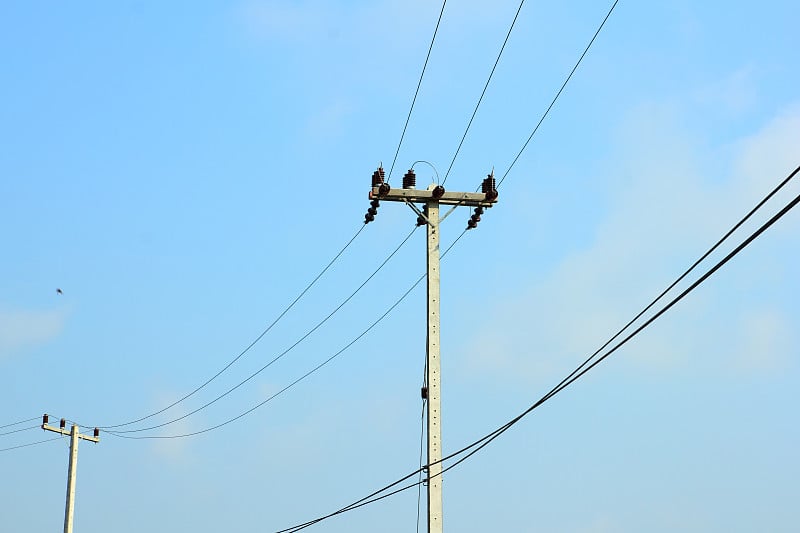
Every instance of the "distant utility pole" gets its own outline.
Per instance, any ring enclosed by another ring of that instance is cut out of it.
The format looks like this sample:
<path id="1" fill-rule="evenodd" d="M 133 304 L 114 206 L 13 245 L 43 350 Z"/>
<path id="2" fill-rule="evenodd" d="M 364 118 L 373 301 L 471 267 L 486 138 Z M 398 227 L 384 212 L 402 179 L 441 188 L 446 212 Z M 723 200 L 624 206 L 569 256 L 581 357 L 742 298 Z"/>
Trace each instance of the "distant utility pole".
<path id="1" fill-rule="evenodd" d="M 73 523 L 77 462 L 78 442 L 81 438 L 95 443 L 99 442 L 99 429 L 95 428 L 92 436 L 80 434 L 78 426 L 73 424 L 70 431 L 66 430 L 66 421 L 62 417 L 58 428 L 48 425 L 49 417 L 44 413 L 41 426 L 43 430 L 52 431 L 64 435 L 70 436 L 70 452 L 69 461 L 65 512 L 64 527 L 64 533 L 73 533 Z"/>
<path id="2" fill-rule="evenodd" d="M 416 177 L 412 169 L 403 178 L 403 189 L 396 189 L 384 182 L 385 172 L 380 166 L 372 175 L 371 206 L 365 217 L 365 223 L 371 222 L 377 213 L 380 200 L 406 203 L 418 216 L 417 224 L 427 226 L 427 364 L 426 385 L 422 389 L 422 395 L 428 402 L 427 432 L 428 436 L 427 456 L 428 506 L 428 533 L 439 533 L 443 532 L 442 487 L 441 398 L 440 385 L 441 377 L 440 350 L 440 231 L 440 223 L 459 206 L 476 207 L 468 222 L 467 229 L 475 229 L 485 208 L 490 208 L 497 200 L 498 195 L 493 174 L 484 179 L 481 193 L 448 192 L 440 185 L 432 184 L 425 190 L 416 189 Z M 443 217 L 438 216 L 440 204 L 453 206 Z M 417 203 L 423 204 L 423 211 L 417 207 Z"/>

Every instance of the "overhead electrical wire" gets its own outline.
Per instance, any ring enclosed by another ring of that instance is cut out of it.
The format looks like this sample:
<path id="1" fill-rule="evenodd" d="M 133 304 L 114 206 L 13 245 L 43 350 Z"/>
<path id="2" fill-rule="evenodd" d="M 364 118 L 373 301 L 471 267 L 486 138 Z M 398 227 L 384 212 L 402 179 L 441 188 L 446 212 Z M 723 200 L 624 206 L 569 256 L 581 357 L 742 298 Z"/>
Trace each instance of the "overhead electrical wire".
<path id="1" fill-rule="evenodd" d="M 685 272 L 630 322 L 576 369 L 527 409 L 506 423 L 481 438 L 438 461 L 442 463 L 468 452 L 454 463 L 441 470 L 440 476 L 463 462 L 485 447 L 537 408 L 569 386 L 623 346 L 665 313 L 704 282 L 800 202 L 800 195 L 798 195 L 719 261 L 663 307 L 604 354 L 592 362 L 596 355 L 621 335 L 636 319 L 640 317 L 668 292 L 712 252 L 794 177 L 800 170 L 799 165 L 774 189 Z M 299 531 L 327 519 L 386 498 L 417 486 L 424 481 L 420 481 L 386 492 L 421 472 L 421 468 L 338 510 L 318 518 L 277 532 L 284 533 Z"/>
<path id="2" fill-rule="evenodd" d="M 521 0 L 517 10 L 507 33 L 500 50 L 483 89 L 478 100 L 464 132 L 443 179 L 441 184 L 444 185 L 450 173 L 475 117 L 485 94 L 511 34 L 521 10 L 524 4 L 525 0 Z"/>
<path id="3" fill-rule="evenodd" d="M 418 490 L 417 499 L 417 514 L 416 531 L 419 533 L 420 519 L 422 476 L 424 461 L 424 451 L 425 421 L 425 417 L 427 402 L 427 390 L 428 384 L 427 380 L 429 355 L 427 349 L 428 343 L 426 340 L 426 350 L 423 373 L 422 390 L 426 392 L 422 396 L 421 422 L 420 441 L 419 466 Z"/>
<path id="4" fill-rule="evenodd" d="M 365 225 L 361 224 L 359 228 L 355 233 L 330 261 L 326 265 L 317 275 L 295 298 L 249 345 L 215 374 L 197 387 L 177 400 L 163 408 L 142 417 L 123 423 L 108 425 L 97 425 L 98 428 L 105 430 L 128 426 L 144 421 L 165 412 L 183 402 L 204 388 L 225 372 L 235 363 L 248 352 L 278 323 L 319 280 L 352 244 L 364 229 Z"/>
<path id="5" fill-rule="evenodd" d="M 398 156 L 413 110 L 421 85 L 433 47 L 446 4 L 446 0 L 444 0 L 437 21 L 429 47 L 418 82 L 412 101 L 398 144 L 393 160 L 391 164 L 387 180 L 391 178 L 392 172 L 397 160 Z"/>
<path id="6" fill-rule="evenodd" d="M 5 436 L 25 431 L 28 431 L 33 429 L 37 429 L 41 426 L 37 425 L 34 425 L 36 426 L 32 426 L 13 430 L 11 430 L 0 433 L 0 436 Z"/>
<path id="7" fill-rule="evenodd" d="M 612 4 L 605 16 L 577 61 L 533 130 L 498 183 L 498 188 L 508 175 L 553 107 L 586 55 L 617 5 L 619 0 L 615 0 Z M 444 184 L 450 173 L 486 91 L 515 24 L 524 2 L 522 0 L 518 8 L 493 67 L 459 144 L 447 170 L 442 184 Z M 421 467 L 418 472 L 413 473 L 390 486 L 394 486 L 422 471 Z M 398 492 L 419 485 L 413 484 L 398 491 Z M 356 503 L 354 508 L 364 505 L 364 501 Z M 296 531 L 300 529 L 287 529 L 286 531 Z M 385 498 L 386 494 L 374 500 Z"/>
<path id="8" fill-rule="evenodd" d="M 658 311 L 630 333 L 606 353 L 590 363 L 594 356 L 590 357 L 568 376 L 535 403 L 516 417 L 491 433 L 456 453 L 460 453 L 481 443 L 466 456 L 447 468 L 443 472 L 457 465 L 487 445 L 531 412 L 576 381 L 624 345 L 665 313 L 722 267 L 777 221 L 784 216 L 800 202 L 800 194 L 796 197 L 723 258 Z M 442 460 L 453 458 L 454 454 Z"/>
<path id="9" fill-rule="evenodd" d="M 208 385 L 228 369 L 255 345 L 302 297 L 330 267 L 364 229 L 365 225 L 361 225 L 358 231 L 342 249 L 320 273 L 270 325 L 249 345 L 239 354 L 214 375 L 202 384 L 181 398 L 159 410 L 142 417 L 123 423 L 98 426 L 100 428 L 106 430 L 128 426 L 138 423 L 158 415 L 181 403 L 195 394 Z M 441 8 L 429 47 L 412 101 L 401 135 L 389 173 L 390 178 L 398 156 L 413 110 L 427 66 L 443 15 L 447 0 L 444 0 Z"/>
<path id="10" fill-rule="evenodd" d="M 355 344 L 388 316 L 427 276 L 422 275 L 387 310 L 364 330 L 334 354 L 280 390 L 254 406 L 239 414 L 220 423 L 202 430 L 180 434 L 166 435 L 129 435 L 121 432 L 111 431 L 105 432 L 118 437 L 137 440 L 148 439 L 172 439 L 190 437 L 206 433 L 223 427 L 253 412 L 303 381 L 335 359 Z M 443 259 L 467 231 L 463 231 L 449 246 L 442 254 Z"/>
<path id="11" fill-rule="evenodd" d="M 561 94 L 593 44 L 609 18 L 613 12 L 619 0 L 615 0 L 601 23 L 570 72 L 534 128 L 522 147 L 514 158 L 506 171 L 498 182 L 497 187 L 501 185 L 520 157 L 557 101 Z"/>
<path id="12" fill-rule="evenodd" d="M 123 434 L 144 432 L 160 428 L 178 422 L 207 408 L 230 394 L 260 374 L 291 351 L 305 340 L 329 320 L 365 287 L 382 269 L 406 243 L 416 231 L 417 225 L 411 231 L 400 243 L 361 284 L 342 301 L 327 315 L 291 345 L 269 361 L 258 370 L 252 373 L 246 378 L 205 404 L 181 416 L 165 422 L 147 427 L 128 430 L 117 430 L 112 433 L 118 436 Z"/>
<path id="13" fill-rule="evenodd" d="M 364 225 L 361 225 L 358 231 L 320 273 L 290 304 L 259 336 L 238 355 L 213 376 L 195 389 L 166 407 L 134 420 L 119 424 L 98 426 L 106 430 L 135 424 L 158 415 L 181 403 L 195 394 L 212 382 L 229 368 L 254 346 L 290 310 L 334 263 L 364 229 Z M 400 150 L 421 85 L 438 31 L 447 0 L 444 0 L 439 14 L 433 35 L 412 101 L 401 135 L 389 173 L 390 178 Z"/>
<path id="14" fill-rule="evenodd" d="M 419 470 L 417 504 L 416 527 L 417 533 L 419 533 L 420 523 L 421 502 L 422 470 L 424 463 L 424 448 L 425 422 L 426 402 L 423 398 L 422 406 L 421 419 L 420 443 Z"/>
<path id="15" fill-rule="evenodd" d="M 712 246 L 646 306 L 590 356 L 577 368 L 552 390 L 554 390 L 571 378 L 587 365 L 603 350 L 626 331 L 668 293 L 692 272 L 727 240 L 735 232 L 743 225 L 759 210 L 794 178 L 800 171 L 800 165 L 779 183 L 741 219 L 733 226 Z"/>
<path id="16" fill-rule="evenodd" d="M 40 419 L 40 416 L 36 416 L 38 417 L 35 417 L 15 422 L 2 425 L 0 425 L 0 429 L 5 429 L 3 428 L 11 427 L 22 424 L 34 421 Z"/>
<path id="17" fill-rule="evenodd" d="M 42 440 L 14 446 L 9 447 L 5 448 L 0 448 L 0 452 L 5 452 L 37 445 L 62 439 L 64 437 L 55 437 Z"/>

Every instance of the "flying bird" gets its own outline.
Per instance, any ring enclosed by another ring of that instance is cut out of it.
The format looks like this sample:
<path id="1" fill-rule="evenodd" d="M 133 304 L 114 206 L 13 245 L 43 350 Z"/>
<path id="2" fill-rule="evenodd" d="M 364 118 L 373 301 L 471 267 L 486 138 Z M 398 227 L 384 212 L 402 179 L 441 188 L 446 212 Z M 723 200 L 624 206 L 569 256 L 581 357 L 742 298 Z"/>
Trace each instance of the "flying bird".
<path id="1" fill-rule="evenodd" d="M 58 288 L 57 287 L 56 292 L 59 295 L 63 295 L 63 293 L 62 289 Z"/>

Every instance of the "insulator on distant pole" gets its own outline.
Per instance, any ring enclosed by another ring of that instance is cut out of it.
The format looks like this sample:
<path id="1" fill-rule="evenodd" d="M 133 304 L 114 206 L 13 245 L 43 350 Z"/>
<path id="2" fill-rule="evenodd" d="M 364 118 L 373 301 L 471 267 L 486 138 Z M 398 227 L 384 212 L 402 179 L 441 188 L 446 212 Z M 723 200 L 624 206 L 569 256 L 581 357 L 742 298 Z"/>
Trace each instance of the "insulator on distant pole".
<path id="1" fill-rule="evenodd" d="M 409 169 L 407 173 L 403 177 L 402 187 L 405 189 L 412 189 L 416 188 L 416 177 L 413 169 Z"/>
<path id="2" fill-rule="evenodd" d="M 60 423 L 59 425 L 61 429 L 64 429 L 66 426 L 66 421 L 63 417 L 61 420 L 60 418 Z"/>
<path id="3" fill-rule="evenodd" d="M 93 436 L 96 438 L 99 438 L 100 431 L 99 428 L 94 428 Z"/>
<path id="4" fill-rule="evenodd" d="M 43 425 L 48 424 L 49 420 L 49 416 L 46 414 L 44 414 L 42 418 L 42 423 Z"/>
<path id="5" fill-rule="evenodd" d="M 444 187 L 440 185 L 438 185 L 433 189 L 432 194 L 433 198 L 438 200 L 439 199 L 444 195 L 445 191 Z"/>

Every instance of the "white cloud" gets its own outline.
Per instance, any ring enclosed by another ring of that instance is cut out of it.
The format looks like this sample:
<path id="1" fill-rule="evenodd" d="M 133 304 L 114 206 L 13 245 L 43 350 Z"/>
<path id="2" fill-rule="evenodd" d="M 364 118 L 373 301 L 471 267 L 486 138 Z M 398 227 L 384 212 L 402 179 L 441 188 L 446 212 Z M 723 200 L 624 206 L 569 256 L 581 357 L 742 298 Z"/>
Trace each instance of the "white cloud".
<path id="1" fill-rule="evenodd" d="M 152 452 L 162 460 L 173 465 L 179 466 L 193 463 L 194 459 L 189 446 L 194 437 L 181 437 L 183 438 L 152 439 Z M 198 415 L 194 415 L 158 429 L 153 432 L 140 433 L 143 435 L 152 434 L 157 435 L 182 435 L 201 429 L 197 421 Z M 148 426 L 157 425 L 174 419 L 183 415 L 187 407 L 181 404 L 175 408 L 166 411 L 159 416 L 142 422 Z M 173 403 L 182 396 L 175 392 L 159 391 L 153 397 L 153 408 L 157 410 Z"/>
<path id="2" fill-rule="evenodd" d="M 737 329 L 740 340 L 737 345 L 734 362 L 738 369 L 747 372 L 771 372 L 784 370 L 789 363 L 792 347 L 797 343 L 786 315 L 774 309 L 747 312 L 741 319 Z"/>
<path id="3" fill-rule="evenodd" d="M 0 360 L 22 349 L 32 347 L 43 344 L 55 338 L 63 331 L 66 320 L 66 312 L 62 310 L 56 310 L 44 311 L 0 310 Z"/>
<path id="4" fill-rule="evenodd" d="M 712 107 L 731 115 L 738 116 L 752 109 L 757 102 L 757 86 L 753 67 L 748 66 L 739 69 L 722 79 L 703 87 L 695 93 L 695 98 L 699 104 Z"/>
<path id="5" fill-rule="evenodd" d="M 611 165 L 618 174 L 608 180 L 614 187 L 606 217 L 598 223 L 594 239 L 585 247 L 567 257 L 542 279 L 530 280 L 528 288 L 508 297 L 494 312 L 494 322 L 467 342 L 471 370 L 478 374 L 488 371 L 525 380 L 553 379 L 545 374 L 553 367 L 568 368 L 597 348 L 698 257 L 796 165 L 796 144 L 800 134 L 800 106 L 791 106 L 754 135 L 737 142 L 724 165 L 716 165 L 724 148 L 702 146 L 680 123 L 680 109 L 676 106 L 648 105 L 637 110 L 627 124 L 621 145 L 625 147 Z M 710 283 L 679 304 L 618 355 L 634 366 L 654 371 L 708 364 L 697 359 L 698 352 L 715 356 L 713 364 L 776 370 L 782 366 L 781 355 L 790 344 L 791 316 L 780 310 L 780 302 L 762 302 L 769 310 L 753 314 L 747 301 L 754 295 L 730 293 L 740 279 L 749 283 L 753 273 L 742 268 L 726 274 L 727 284 Z M 786 238 L 796 237 L 797 216 L 778 225 Z M 787 258 L 785 247 L 772 245 L 773 257 Z M 770 268 L 760 256 L 756 268 Z M 778 203 L 769 205 L 770 214 L 778 210 Z M 738 233 L 732 241 L 738 243 L 745 233 Z"/>

